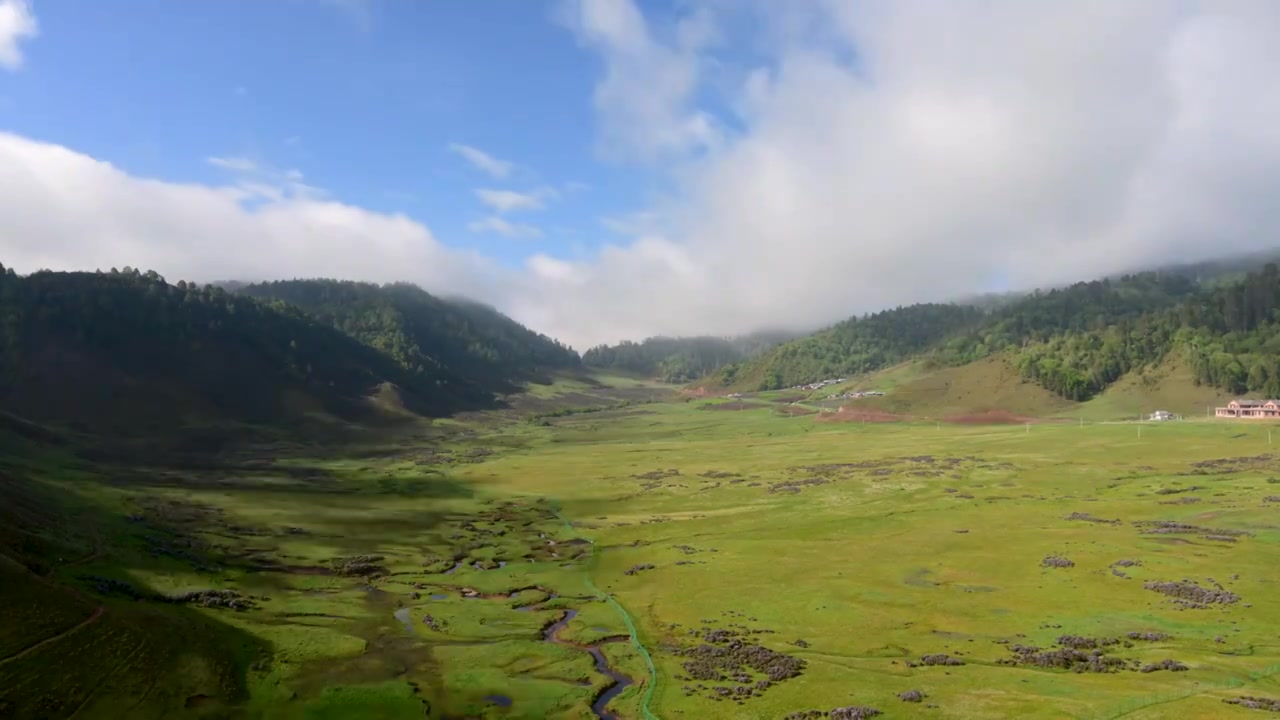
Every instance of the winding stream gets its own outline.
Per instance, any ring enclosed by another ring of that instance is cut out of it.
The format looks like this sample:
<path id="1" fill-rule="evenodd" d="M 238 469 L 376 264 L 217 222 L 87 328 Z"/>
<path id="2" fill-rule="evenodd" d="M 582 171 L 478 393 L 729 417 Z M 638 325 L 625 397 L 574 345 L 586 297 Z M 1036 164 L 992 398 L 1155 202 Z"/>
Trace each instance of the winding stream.
<path id="1" fill-rule="evenodd" d="M 615 714 L 607 710 L 608 704 L 628 687 L 635 683 L 632 679 L 612 669 L 602 651 L 599 645 L 584 646 L 560 639 L 558 635 L 579 612 L 574 609 L 566 609 L 560 619 L 543 630 L 543 640 L 564 646 L 586 651 L 591 655 L 597 672 L 608 677 L 611 681 L 594 701 L 590 707 L 594 715 L 602 720 L 619 720 Z"/>
<path id="2" fill-rule="evenodd" d="M 579 613 L 577 609 L 564 609 L 558 619 L 541 630 L 543 641 L 588 653 L 592 657 L 595 671 L 610 680 L 591 703 L 591 711 L 598 720 L 619 720 L 618 716 L 607 709 L 610 702 L 635 682 L 631 678 L 613 669 L 601 649 L 601 643 L 586 646 L 563 639 L 558 636 Z M 394 611 L 395 618 L 404 625 L 410 634 L 414 634 L 412 612 L 409 608 L 400 608 Z M 517 611 L 528 611 L 540 609 L 542 604 L 556 598 L 555 594 L 548 593 L 548 598 L 512 608 Z M 490 695 L 485 698 L 488 702 L 503 707 L 510 707 L 513 699 L 504 695 Z M 465 595 L 462 597 L 491 598 L 496 596 Z M 522 591 L 518 590 L 506 595 L 508 599 L 516 596 Z M 445 596 L 432 594 L 433 599 Z"/>

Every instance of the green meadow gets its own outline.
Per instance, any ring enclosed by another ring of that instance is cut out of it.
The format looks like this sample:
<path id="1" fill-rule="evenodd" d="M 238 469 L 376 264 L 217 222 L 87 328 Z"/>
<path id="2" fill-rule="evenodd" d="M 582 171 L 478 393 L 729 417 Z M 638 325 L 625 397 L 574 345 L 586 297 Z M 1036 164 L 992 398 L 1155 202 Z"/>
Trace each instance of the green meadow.
<path id="1" fill-rule="evenodd" d="M 530 417 L 475 414 L 432 425 L 369 431 L 356 440 L 324 446 L 265 444 L 211 458 L 158 456 L 142 460 L 11 438 L 0 462 L 8 493 L 7 523 L 20 557 L 0 558 L 5 617 L 0 634 L 0 717 L 501 718 L 769 718 L 862 705 L 891 718 L 1162 718 L 1266 716 L 1224 699 L 1280 696 L 1280 600 L 1274 571 L 1280 556 L 1280 466 L 1267 426 L 1210 422 L 1151 424 L 1078 422 L 1003 425 L 831 422 L 818 415 L 786 415 L 766 398 L 725 410 L 714 401 L 676 399 Z M 221 590 L 239 607 L 212 600 L 174 599 Z M 543 387 L 531 401 L 549 402 L 555 394 Z"/>

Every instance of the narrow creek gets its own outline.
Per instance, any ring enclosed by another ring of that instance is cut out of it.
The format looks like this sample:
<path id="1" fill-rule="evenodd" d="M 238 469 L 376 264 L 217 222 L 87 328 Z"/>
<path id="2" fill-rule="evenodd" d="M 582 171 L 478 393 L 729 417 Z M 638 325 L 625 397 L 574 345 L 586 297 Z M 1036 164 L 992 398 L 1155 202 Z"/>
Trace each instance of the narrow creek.
<path id="1" fill-rule="evenodd" d="M 595 671 L 609 679 L 608 683 L 594 699 L 591 705 L 592 714 L 600 720 L 620 720 L 616 714 L 608 710 L 608 705 L 627 688 L 634 684 L 634 680 L 612 668 L 602 650 L 600 643 L 585 645 L 562 639 L 559 635 L 578 614 L 577 609 L 564 609 L 558 619 L 544 628 L 542 632 L 543 641 L 588 653 L 592 657 Z M 396 620 L 403 624 L 410 635 L 414 634 L 412 611 L 408 608 L 397 608 L 394 613 Z M 556 598 L 555 593 L 546 598 L 530 604 L 513 607 L 515 611 L 529 611 L 540 609 L 541 604 Z M 504 695 L 486 696 L 485 700 L 501 707 L 511 707 L 512 699 Z M 441 594 L 432 594 L 431 599 L 442 599 L 447 596 Z M 506 596 L 510 598 L 517 597 L 519 590 Z M 480 599 L 486 597 L 477 595 L 465 596 Z"/>
<path id="2" fill-rule="evenodd" d="M 564 646 L 586 651 L 591 655 L 597 672 L 608 677 L 611 681 L 597 697 L 591 705 L 591 709 L 594 715 L 601 720 L 618 720 L 618 717 L 607 709 L 608 704 L 634 682 L 631 678 L 616 671 L 610 666 L 599 645 L 583 646 L 561 639 L 557 636 L 578 613 L 576 609 L 566 609 L 560 619 L 546 628 L 543 633 L 544 640 Z"/>

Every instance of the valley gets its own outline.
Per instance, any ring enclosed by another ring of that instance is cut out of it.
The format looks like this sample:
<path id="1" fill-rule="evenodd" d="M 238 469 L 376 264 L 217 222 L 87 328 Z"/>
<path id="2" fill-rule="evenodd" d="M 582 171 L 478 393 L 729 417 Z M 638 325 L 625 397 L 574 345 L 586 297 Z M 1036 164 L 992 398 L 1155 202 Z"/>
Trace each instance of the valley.
<path id="1" fill-rule="evenodd" d="M 682 398 L 671 388 L 613 376 L 605 382 L 560 381 L 528 399 L 541 413 L 490 412 L 375 431 L 334 446 L 280 443 L 178 461 L 86 460 L 75 446 L 9 435 L 3 461 L 13 558 L 3 565 L 16 622 L 5 624 L 0 704 L 13 717 L 128 717 L 643 718 L 873 717 L 1081 717 L 1098 718 L 1251 717 L 1258 711 L 1225 701 L 1279 695 L 1280 647 L 1273 630 L 1280 607 L 1271 589 L 1280 495 L 1277 461 L 1265 425 L 1197 422 L 1139 424 L 1084 422 L 989 425 L 934 422 L 844 423 L 782 412 L 768 393 L 731 412 L 706 411 L 723 400 Z M 54 512 L 33 500 L 57 494 Z"/>

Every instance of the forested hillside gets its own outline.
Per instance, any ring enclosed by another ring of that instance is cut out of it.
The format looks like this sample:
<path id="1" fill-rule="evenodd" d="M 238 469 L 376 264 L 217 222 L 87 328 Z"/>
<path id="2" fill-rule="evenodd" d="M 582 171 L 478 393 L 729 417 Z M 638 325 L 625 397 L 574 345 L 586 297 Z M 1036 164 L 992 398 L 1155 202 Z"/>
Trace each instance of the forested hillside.
<path id="1" fill-rule="evenodd" d="M 413 287 L 379 288 L 336 283 L 282 283 L 275 287 L 299 303 L 318 297 L 311 307 L 326 312 L 315 317 L 263 290 L 257 298 L 181 281 L 171 285 L 157 274 L 129 269 L 100 273 L 39 272 L 25 277 L 0 269 L 0 407 L 31 419 L 115 432 L 145 432 L 169 428 L 182 421 L 276 422 L 320 411 L 341 418 L 358 418 L 370 409 L 366 399 L 385 384 L 394 385 L 405 408 L 422 414 L 440 414 L 492 404 L 495 393 L 509 390 L 512 382 L 539 367 L 575 366 L 577 355 L 486 308 L 444 303 Z"/>
<path id="2" fill-rule="evenodd" d="M 772 348 L 794 336 L 781 333 L 760 332 L 750 335 L 732 338 L 706 336 L 690 337 L 653 337 L 640 342 L 624 341 L 614 346 L 602 345 L 591 348 L 583 354 L 583 363 L 589 367 L 640 374 L 660 378 L 668 382 L 688 382 L 729 364 L 739 362 Z"/>
<path id="3" fill-rule="evenodd" d="M 577 368 L 581 363 L 578 354 L 554 340 L 534 332 L 489 307 L 469 301 L 451 301 L 440 299 L 411 284 L 380 285 L 323 279 L 268 282 L 241 287 L 238 293 L 257 299 L 282 301 L 300 309 L 309 315 L 394 358 L 406 370 L 426 380 L 470 384 L 489 392 L 513 392 L 521 382 L 534 378 L 545 370 Z"/>
<path id="4" fill-rule="evenodd" d="M 784 387 L 838 375 L 851 375 L 871 371 L 911 358 L 922 358 L 944 366 L 962 365 L 999 353 L 1011 353 L 1021 375 L 1070 400 L 1086 400 L 1129 372 L 1160 361 L 1171 352 L 1182 352 L 1189 361 L 1195 381 L 1234 393 L 1280 394 L 1280 272 L 1273 263 L 1235 280 L 1214 274 L 1201 279 L 1186 271 L 1150 272 L 1074 285 L 983 308 L 959 305 L 915 305 L 848 320 L 828 330 L 782 346 L 752 362 L 724 367 L 713 379 L 724 385 L 755 389 Z"/>
<path id="5" fill-rule="evenodd" d="M 898 362 L 926 351 L 952 334 L 979 323 L 985 317 L 981 310 L 968 306 L 940 304 L 921 304 L 876 313 L 860 318 L 852 318 L 814 335 L 782 345 L 754 360 L 740 365 L 729 365 L 721 369 L 718 380 L 727 385 L 746 385 L 761 389 L 776 389 L 840 375 L 852 375 L 870 371 Z"/>

